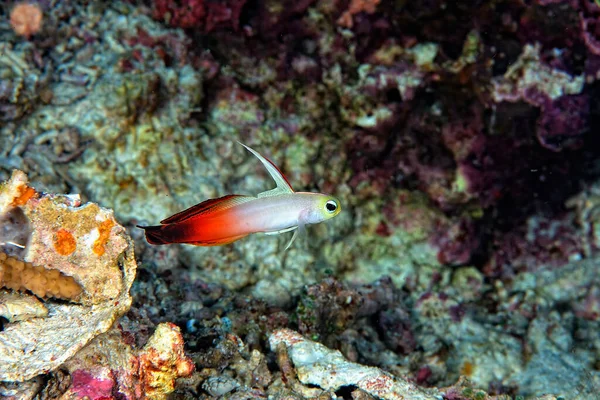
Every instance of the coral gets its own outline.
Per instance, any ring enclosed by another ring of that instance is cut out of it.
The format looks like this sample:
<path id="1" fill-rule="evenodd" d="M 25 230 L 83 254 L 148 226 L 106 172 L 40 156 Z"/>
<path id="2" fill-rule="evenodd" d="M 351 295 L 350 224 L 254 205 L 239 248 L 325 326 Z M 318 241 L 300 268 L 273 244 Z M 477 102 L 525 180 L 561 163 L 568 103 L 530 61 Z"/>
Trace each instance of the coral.
<path id="1" fill-rule="evenodd" d="M 5 287 L 9 289 L 20 291 L 27 290 L 39 297 L 51 297 L 69 300 L 76 300 L 82 294 L 82 287 L 71 277 L 63 274 L 57 270 L 53 269 L 48 269 L 18 260 L 0 252 L 0 287 Z"/>
<path id="2" fill-rule="evenodd" d="M 525 45 L 522 53 L 513 65 L 506 71 L 504 75 L 493 79 L 493 98 L 495 102 L 524 100 L 534 105 L 541 106 L 540 97 L 546 97 L 554 101 L 564 95 L 577 95 L 583 90 L 584 76 L 571 76 L 565 72 L 551 68 L 541 60 L 541 45 Z"/>
<path id="3" fill-rule="evenodd" d="M 381 0 L 351 0 L 350 4 L 347 10 L 341 15 L 337 21 L 338 25 L 348 28 L 352 28 L 353 24 L 353 16 L 358 13 L 363 12 L 370 14 L 374 13 Z"/>
<path id="4" fill-rule="evenodd" d="M 128 333 L 116 328 L 98 337 L 87 347 L 62 366 L 71 375 L 72 384 L 62 396 L 69 399 L 99 399 L 113 398 L 114 393 L 119 393 L 119 398 L 125 400 L 133 400 L 141 398 L 156 400 L 166 399 L 174 389 L 176 379 L 190 376 L 194 369 L 194 364 L 183 352 L 183 341 L 179 328 L 172 324 L 164 323 L 157 326 L 154 333 L 142 349 L 137 349 L 131 345 Z"/>
<path id="5" fill-rule="evenodd" d="M 399 299 L 391 280 L 383 279 L 371 285 L 367 285 L 354 288 L 348 287 L 331 278 L 326 278 L 320 283 L 308 286 L 299 298 L 295 313 L 299 332 L 334 348 L 338 348 L 344 340 L 344 333 L 357 329 L 364 324 L 364 318 L 373 317 L 377 321 L 377 325 L 381 332 L 382 340 L 387 347 L 407 355 L 414 349 L 415 343 L 409 316 L 402 303 Z M 346 351 L 352 351 L 347 346 Z"/>
<path id="6" fill-rule="evenodd" d="M 30 187 L 25 174 L 20 171 L 14 171 L 11 179 L 0 186 L 0 213 L 4 220 L 3 234 L 12 240 L 19 240 L 23 248 L 20 254 L 24 262 L 0 252 L 2 284 L 10 289 L 21 290 L 26 289 L 41 297 L 59 297 L 71 300 L 71 303 L 55 302 L 50 298 L 44 298 L 42 308 L 36 305 L 30 310 L 31 303 L 16 297 L 6 297 L 3 306 L 6 312 L 14 316 L 4 330 L 0 330 L 0 380 L 24 381 L 41 373 L 54 370 L 96 336 L 108 330 L 114 321 L 128 309 L 131 303 L 129 292 L 136 269 L 132 244 L 123 227 L 115 222 L 111 212 L 91 203 L 81 205 L 78 196 L 42 194 Z M 95 240 L 102 236 L 106 251 L 100 256 L 93 251 Z M 99 230 L 107 220 L 112 228 L 103 236 Z M 40 318 L 27 318 L 29 314 Z"/>
<path id="7" fill-rule="evenodd" d="M 231 0 L 219 2 L 215 1 L 195 0 L 185 0 L 181 1 L 165 0 L 153 0 L 152 5 L 152 12 L 155 19 L 166 22 L 169 26 L 184 28 L 201 30 L 205 32 L 210 32 L 217 28 L 233 28 L 236 32 L 239 28 L 239 21 L 241 12 L 246 0 Z"/>
<path id="8" fill-rule="evenodd" d="M 222 396 L 232 391 L 241 385 L 235 379 L 225 376 L 220 376 L 218 377 L 211 377 L 205 380 L 202 384 L 202 389 L 207 392 L 210 396 L 217 397 Z"/>
<path id="9" fill-rule="evenodd" d="M 7 319 L 10 322 L 20 321 L 32 318 L 41 317 L 46 317 L 48 314 L 48 309 L 37 298 L 20 293 L 8 292 L 0 291 L 0 316 Z"/>
<path id="10" fill-rule="evenodd" d="M 175 380 L 180 377 L 188 377 L 194 371 L 194 363 L 187 359 L 183 350 L 183 341 L 178 327 L 173 324 L 160 324 L 138 356 L 140 365 L 140 374 L 143 378 L 144 383 L 142 387 L 143 392 L 148 398 L 155 399 L 163 398 L 174 390 L 175 384 Z"/>
<path id="11" fill-rule="evenodd" d="M 206 14 L 205 4 L 204 0 L 185 0 L 178 3 L 174 1 L 168 0 L 153 0 L 153 17 L 156 19 L 163 20 L 170 25 L 183 28 L 190 28 L 199 27 Z"/>
<path id="12" fill-rule="evenodd" d="M 51 77 L 48 71 L 43 71 L 32 59 L 36 53 L 31 49 L 23 48 L 15 48 L 7 43 L 1 43 L 0 48 L 0 121 L 8 122 L 17 120 L 31 112 L 47 93 L 46 89 Z M 5 158 L 10 150 L 11 157 L 17 155 L 20 148 L 9 140 L 18 141 L 18 138 L 8 135 L 3 138 L 4 148 L 2 153 Z"/>
<path id="13" fill-rule="evenodd" d="M 43 14 L 40 5 L 33 3 L 21 2 L 14 5 L 10 12 L 10 24 L 16 34 L 28 38 L 37 33 L 41 28 Z"/>
<path id="14" fill-rule="evenodd" d="M 526 225 L 502 236 L 502 242 L 495 243 L 496 250 L 483 270 L 487 276 L 509 279 L 522 272 L 535 270 L 541 268 L 558 268 L 566 264 L 571 260 L 580 259 L 584 252 L 584 243 L 570 216 L 566 216 L 552 220 L 541 217 L 533 217 L 527 220 Z"/>
<path id="15" fill-rule="evenodd" d="M 582 240 L 583 252 L 586 257 L 590 257 L 594 255 L 596 251 L 600 249 L 600 184 L 596 183 L 585 189 L 575 196 L 567 200 L 566 206 L 574 212 L 575 221 L 580 230 L 579 234 Z"/>
<path id="16" fill-rule="evenodd" d="M 536 134 L 539 141 L 542 146 L 553 151 L 560 151 L 564 149 L 576 149 L 582 146 L 583 140 L 583 135 L 589 128 L 588 124 L 589 110 L 589 100 L 587 95 L 578 95 L 574 96 L 563 96 L 556 100 L 552 101 L 548 101 L 543 105 L 541 114 L 537 121 L 537 127 Z"/>

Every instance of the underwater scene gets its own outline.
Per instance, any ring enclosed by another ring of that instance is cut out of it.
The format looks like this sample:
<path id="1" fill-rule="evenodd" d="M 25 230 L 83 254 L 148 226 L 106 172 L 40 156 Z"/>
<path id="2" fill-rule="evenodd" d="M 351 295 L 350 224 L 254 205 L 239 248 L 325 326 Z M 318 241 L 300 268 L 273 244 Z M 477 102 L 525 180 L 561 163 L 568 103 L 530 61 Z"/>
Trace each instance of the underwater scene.
<path id="1" fill-rule="evenodd" d="M 58 0 L 4 1 L 0 1 L 0 398 L 16 400 L 250 399 L 549 400 L 600 400 L 600 0 Z"/>

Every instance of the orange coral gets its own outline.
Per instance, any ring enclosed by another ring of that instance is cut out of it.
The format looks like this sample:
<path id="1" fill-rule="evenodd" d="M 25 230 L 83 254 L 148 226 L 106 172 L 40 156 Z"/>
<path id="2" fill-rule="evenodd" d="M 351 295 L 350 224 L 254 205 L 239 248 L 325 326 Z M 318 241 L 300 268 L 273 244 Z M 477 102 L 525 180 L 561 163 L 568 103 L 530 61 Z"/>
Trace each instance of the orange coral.
<path id="1" fill-rule="evenodd" d="M 10 23 L 13 29 L 16 34 L 28 38 L 39 31 L 41 29 L 42 21 L 42 10 L 38 4 L 23 2 L 24 3 L 19 3 L 14 6 L 10 13 Z"/>
<path id="2" fill-rule="evenodd" d="M 23 185 L 18 188 L 19 193 L 18 197 L 15 197 L 12 202 L 13 207 L 14 206 L 21 206 L 25 204 L 30 199 L 35 195 L 36 195 L 36 191 L 32 188 L 26 185 Z"/>
<path id="3" fill-rule="evenodd" d="M 353 16 L 361 12 L 364 12 L 368 14 L 373 14 L 381 0 L 352 0 L 348 8 L 340 17 L 337 21 L 338 25 L 348 28 L 352 28 L 353 24 Z"/>
<path id="4" fill-rule="evenodd" d="M 110 232 L 112 228 L 115 224 L 112 220 L 105 220 L 98 226 L 99 236 L 94 243 L 93 250 L 96 255 L 100 256 L 104 255 L 106 243 L 108 242 L 110 236 Z"/>
<path id="5" fill-rule="evenodd" d="M 64 229 L 59 229 L 56 234 L 54 246 L 56 251 L 63 256 L 67 256 L 71 254 L 75 251 L 76 247 L 76 241 L 74 237 L 71 233 Z"/>

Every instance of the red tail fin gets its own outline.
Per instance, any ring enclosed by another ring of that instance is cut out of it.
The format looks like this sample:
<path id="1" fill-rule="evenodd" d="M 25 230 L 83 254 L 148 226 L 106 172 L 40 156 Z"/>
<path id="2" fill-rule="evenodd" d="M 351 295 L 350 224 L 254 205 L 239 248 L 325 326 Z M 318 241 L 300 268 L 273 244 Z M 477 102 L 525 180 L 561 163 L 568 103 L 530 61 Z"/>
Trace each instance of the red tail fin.
<path id="1" fill-rule="evenodd" d="M 201 241 L 195 241 L 189 240 L 175 224 L 173 225 L 145 226 L 137 226 L 137 227 L 145 230 L 146 239 L 149 244 L 156 245 L 161 245 L 179 243 L 189 244 L 199 246 L 218 246 L 232 243 L 247 236 L 246 234 L 217 239 L 209 239 Z"/>
<path id="2" fill-rule="evenodd" d="M 145 230 L 146 239 L 150 244 L 155 245 L 159 245 L 170 244 L 174 242 L 172 240 L 167 233 L 165 236 L 164 225 L 160 226 L 137 226 L 137 227 Z"/>

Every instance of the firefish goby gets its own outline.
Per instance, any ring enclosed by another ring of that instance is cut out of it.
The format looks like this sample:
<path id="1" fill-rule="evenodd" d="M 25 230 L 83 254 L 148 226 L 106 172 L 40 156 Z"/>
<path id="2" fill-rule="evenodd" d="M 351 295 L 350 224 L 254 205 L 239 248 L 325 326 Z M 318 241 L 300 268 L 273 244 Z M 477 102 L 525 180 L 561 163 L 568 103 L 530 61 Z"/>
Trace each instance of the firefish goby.
<path id="1" fill-rule="evenodd" d="M 299 232 L 303 232 L 306 225 L 319 223 L 332 218 L 340 213 L 341 205 L 338 199 L 326 194 L 307 192 L 295 192 L 289 182 L 275 164 L 248 146 L 238 142 L 259 159 L 276 183 L 276 187 L 255 196 L 233 194 L 214 199 L 210 199 L 189 208 L 163 220 L 157 226 L 137 226 L 145 230 L 146 239 L 150 244 L 157 245 L 180 243 L 202 246 L 217 246 L 231 243 L 254 233 L 263 233 L 271 235 L 294 231 L 293 235 L 284 250 L 290 247 Z"/>

